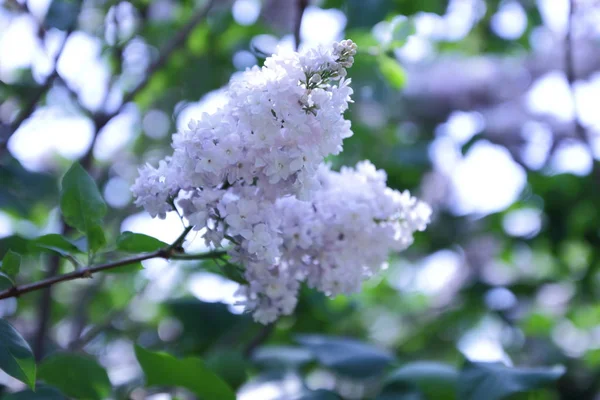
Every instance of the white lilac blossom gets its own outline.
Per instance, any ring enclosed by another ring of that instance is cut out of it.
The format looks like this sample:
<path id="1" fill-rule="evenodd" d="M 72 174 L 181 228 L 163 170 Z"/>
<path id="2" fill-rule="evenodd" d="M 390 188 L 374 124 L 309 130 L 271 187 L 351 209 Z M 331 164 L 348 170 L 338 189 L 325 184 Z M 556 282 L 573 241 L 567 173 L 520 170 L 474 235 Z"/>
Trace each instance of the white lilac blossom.
<path id="1" fill-rule="evenodd" d="M 345 70 L 353 65 L 356 46 L 352 41 L 346 40 L 327 48 L 312 49 L 302 54 L 294 53 L 269 57 L 262 68 L 255 67 L 234 78 L 228 86 L 228 104 L 213 114 L 203 114 L 200 120 L 190 122 L 187 129 L 173 135 L 173 154 L 160 162 L 158 168 L 144 167 L 132 188 L 138 206 L 142 206 L 154 217 L 162 218 L 177 205 L 183 215 L 195 230 L 202 231 L 207 244 L 217 248 L 227 243 L 231 261 L 244 266 L 246 284 L 239 291 L 246 298 L 243 302 L 258 322 L 268 323 L 295 310 L 299 286 L 303 282 L 331 296 L 358 291 L 362 282 L 383 268 L 390 252 L 403 250 L 412 243 L 414 231 L 426 229 L 431 209 L 406 192 L 400 193 L 387 187 L 385 174 L 367 161 L 358 164 L 356 169 L 345 168 L 336 173 L 322 163 L 326 156 L 340 153 L 344 139 L 352 135 L 349 122 L 343 118 L 352 93 Z"/>
<path id="2" fill-rule="evenodd" d="M 242 288 L 241 293 L 247 298 L 245 305 L 255 311 L 255 318 L 264 323 L 272 322 L 280 315 L 290 314 L 295 307 L 299 285 L 303 281 L 329 296 L 358 292 L 362 282 L 386 267 L 390 251 L 402 251 L 412 244 L 414 232 L 424 230 L 429 221 L 431 211 L 428 205 L 411 196 L 408 191 L 401 192 L 387 188 L 385 172 L 378 170 L 368 161 L 363 161 L 354 169 L 345 167 L 339 172 L 331 171 L 327 165 L 320 166 L 317 176 L 321 185 L 310 201 L 303 201 L 291 196 L 278 199 L 275 204 L 275 212 L 281 216 L 280 227 L 280 257 L 273 262 L 254 261 L 246 264 L 246 277 L 250 285 Z"/>

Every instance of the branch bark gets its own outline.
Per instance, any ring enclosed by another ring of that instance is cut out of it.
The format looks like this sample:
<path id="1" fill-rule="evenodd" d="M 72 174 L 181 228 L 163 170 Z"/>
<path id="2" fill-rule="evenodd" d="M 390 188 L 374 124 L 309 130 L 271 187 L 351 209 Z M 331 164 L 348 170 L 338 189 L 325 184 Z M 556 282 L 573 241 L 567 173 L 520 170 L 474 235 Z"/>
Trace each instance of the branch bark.
<path id="1" fill-rule="evenodd" d="M 13 287 L 4 291 L 0 292 L 0 300 L 13 297 L 18 297 L 24 294 L 50 287 L 59 283 L 82 278 L 90 278 L 95 273 L 109 270 L 154 258 L 158 258 L 178 260 L 203 260 L 221 257 L 227 253 L 224 251 L 214 251 L 206 253 L 192 255 L 190 254 L 175 254 L 170 246 L 169 248 L 162 249 L 152 252 L 130 257 L 115 261 L 79 269 L 69 273 L 53 276 L 37 282 Z"/>
<path id="2" fill-rule="evenodd" d="M 300 35 L 301 31 L 301 24 L 304 12 L 308 5 L 308 0 L 296 0 L 296 13 L 294 23 L 294 31 L 295 47 L 297 51 L 299 48 L 301 39 Z"/>

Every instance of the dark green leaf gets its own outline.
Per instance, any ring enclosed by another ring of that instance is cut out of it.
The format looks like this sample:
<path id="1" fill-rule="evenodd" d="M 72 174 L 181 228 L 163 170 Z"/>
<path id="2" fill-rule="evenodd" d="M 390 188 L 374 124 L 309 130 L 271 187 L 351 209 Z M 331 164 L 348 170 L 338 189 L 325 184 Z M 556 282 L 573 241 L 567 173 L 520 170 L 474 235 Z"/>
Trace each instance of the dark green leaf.
<path id="1" fill-rule="evenodd" d="M 527 392 L 548 387 L 553 384 L 564 374 L 564 368 L 511 368 L 498 363 L 479 363 L 467 362 L 460 374 L 458 384 L 458 398 L 462 400 L 479 400 L 484 398 L 487 400 L 498 400 L 505 399 L 514 394 Z"/>
<path id="2" fill-rule="evenodd" d="M 243 270 L 238 266 L 229 262 L 225 262 L 221 269 L 222 273 L 229 279 L 237 283 L 242 284 L 246 284 L 248 283 L 244 277 Z"/>
<path id="3" fill-rule="evenodd" d="M 68 400 L 58 389 L 48 386 L 42 385 L 37 386 L 35 392 L 31 390 L 26 390 L 10 394 L 4 395 L 1 400 Z"/>
<path id="4" fill-rule="evenodd" d="M 206 366 L 218 375 L 232 388 L 237 388 L 247 381 L 248 375 L 247 371 L 251 365 L 244 356 L 240 350 L 236 350 L 232 348 L 226 348 L 210 352 L 211 353 L 204 357 Z"/>
<path id="5" fill-rule="evenodd" d="M 406 74 L 404 70 L 397 60 L 385 55 L 382 55 L 377 58 L 378 62 L 379 69 L 382 74 L 386 80 L 393 88 L 397 89 L 401 89 L 404 85 L 406 81 Z"/>
<path id="6" fill-rule="evenodd" d="M 0 239 L 0 257 L 2 257 L 10 250 L 16 251 L 21 254 L 27 254 L 29 251 L 30 244 L 29 240 L 17 235 L 13 235 Z"/>
<path id="7" fill-rule="evenodd" d="M 1 272 L 0 273 L 0 291 L 6 290 L 14 286 L 14 282 L 10 277 L 5 274 Z"/>
<path id="8" fill-rule="evenodd" d="M 94 252 L 101 248 L 106 244 L 106 240 L 103 229 L 100 223 L 96 224 L 90 225 L 87 235 L 88 248 L 93 252 Z"/>
<path id="9" fill-rule="evenodd" d="M 60 206 L 65 220 L 68 224 L 86 235 L 88 239 L 89 250 L 93 251 L 98 250 L 106 243 L 101 225 L 102 220 L 107 210 L 106 205 L 94 181 L 84 169 L 76 162 L 64 176 L 62 182 Z"/>
<path id="10" fill-rule="evenodd" d="M 81 253 L 81 251 L 75 244 L 65 237 L 59 234 L 46 234 L 48 235 L 41 236 L 33 240 L 32 244 L 38 248 L 49 250 L 53 251 L 62 255 L 70 255 L 74 254 Z"/>
<path id="11" fill-rule="evenodd" d="M 1 271 L 8 276 L 14 280 L 18 274 L 20 269 L 21 259 L 21 255 L 11 250 L 9 250 L 5 255 L 2 261 Z"/>
<path id="12" fill-rule="evenodd" d="M 207 349 L 212 344 L 224 335 L 228 334 L 233 329 L 247 329 L 251 323 L 251 317 L 244 315 L 239 315 L 233 314 L 229 311 L 228 306 L 222 303 L 216 303 L 203 302 L 193 298 L 185 298 L 170 301 L 165 304 L 170 314 L 180 320 L 183 325 L 184 330 L 181 340 L 195 350 L 200 351 Z"/>
<path id="13" fill-rule="evenodd" d="M 103 272 L 105 274 L 123 274 L 132 273 L 140 271 L 144 269 L 142 263 L 140 262 L 136 262 L 130 264 L 115 268 L 109 269 Z"/>
<path id="14" fill-rule="evenodd" d="M 204 365 L 204 363 L 198 358 L 192 358 L 178 359 L 168 354 L 164 353 L 151 352 L 136 345 L 135 350 L 136 356 L 145 374 L 147 385 L 152 386 L 156 386 L 183 387 L 191 391 L 204 400 L 235 400 L 236 396 L 230 387 L 218 376 Z"/>
<path id="15" fill-rule="evenodd" d="M 102 400 L 111 396 L 111 384 L 107 374 L 104 368 L 98 364 L 94 358 L 78 354 L 64 353 L 57 353 L 43 360 L 39 367 L 39 378 L 49 384 L 57 388 L 70 397 L 83 400 Z"/>
<path id="16" fill-rule="evenodd" d="M 25 383 L 31 388 L 35 389 L 36 373 L 36 365 L 32 351 L 28 344 L 22 337 L 7 321 L 0 319 L 0 368 L 9 375 Z"/>
<path id="17" fill-rule="evenodd" d="M 133 253 L 152 252 L 168 246 L 167 244 L 153 237 L 143 234 L 126 231 L 121 234 L 117 240 L 117 248 L 122 251 Z"/>
<path id="18" fill-rule="evenodd" d="M 0 208 L 4 211 L 15 212 L 24 217 L 32 217 L 32 214 L 38 204 L 47 200 L 54 200 L 56 196 L 56 184 L 54 178 L 48 174 L 37 173 L 26 170 L 19 162 L 7 153 L 4 153 L 0 165 L 0 180 L 3 190 L 0 190 Z M 31 96 L 22 97 L 24 92 L 21 89 L 16 97 L 27 98 Z M 29 69 L 27 76 L 31 77 L 31 81 L 35 82 L 32 77 Z M 39 89 L 39 85 L 33 86 L 36 93 Z M 21 251 L 17 247 L 12 250 Z M 2 98 L 2 93 L 0 93 L 0 98 Z"/>
<path id="19" fill-rule="evenodd" d="M 350 339 L 318 335 L 299 335 L 296 340 L 304 347 L 310 350 L 319 363 L 341 374 L 356 378 L 364 378 L 380 374 L 394 360 L 394 356 L 389 352 L 365 343 Z"/>
<path id="20" fill-rule="evenodd" d="M 292 346 L 264 346 L 259 348 L 253 353 L 252 358 L 253 362 L 263 367 L 276 369 L 283 368 L 297 368 L 307 363 L 311 362 L 314 358 L 311 351 L 305 348 Z"/>
<path id="21" fill-rule="evenodd" d="M 443 400 L 456 398 L 456 387 L 458 379 L 458 371 L 452 366 L 436 362 L 422 361 L 416 361 L 418 362 L 408 363 L 390 373 L 385 382 L 386 387 L 401 384 L 415 385 L 428 398 Z"/>

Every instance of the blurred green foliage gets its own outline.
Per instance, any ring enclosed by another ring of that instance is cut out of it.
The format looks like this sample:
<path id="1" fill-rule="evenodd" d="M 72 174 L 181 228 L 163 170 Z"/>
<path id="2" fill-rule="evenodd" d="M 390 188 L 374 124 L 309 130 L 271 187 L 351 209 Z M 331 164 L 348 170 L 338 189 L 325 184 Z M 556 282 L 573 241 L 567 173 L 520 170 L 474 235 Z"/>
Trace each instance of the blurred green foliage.
<path id="1" fill-rule="evenodd" d="M 526 169 L 527 185 L 517 200 L 506 210 L 484 216 L 455 214 L 445 205 L 437 207 L 434 223 L 405 254 L 391 256 L 388 273 L 367 283 L 361 295 L 331 299 L 303 287 L 296 312 L 267 329 L 254 323 L 250 316 L 234 313 L 229 305 L 194 298 L 185 285 L 194 274 L 208 271 L 236 281 L 240 272 L 222 260 L 177 262 L 178 278 L 165 294 L 161 286 L 150 283 L 139 262 L 116 273 L 56 286 L 50 299 L 50 329 L 44 339 L 48 355 L 39 365 L 37 390 L 0 394 L 2 399 L 63 399 L 143 398 L 154 393 L 170 393 L 176 398 L 227 399 L 252 384 L 299 382 L 301 399 L 553 399 L 596 399 L 600 384 L 600 352 L 597 338 L 600 326 L 600 230 L 599 164 L 595 160 L 591 174 L 581 176 Z M 51 258 L 59 256 L 58 273 L 67 273 L 95 258 L 99 261 L 163 249 L 169 244 L 145 235 L 119 231 L 123 220 L 139 210 L 134 206 L 106 207 L 102 193 L 109 179 L 122 175 L 129 179 L 136 166 L 169 152 L 170 136 L 153 137 L 142 123 L 133 125 L 133 137 L 126 149 L 112 161 L 96 161 L 89 170 L 57 156 L 43 173 L 27 170 L 7 151 L 0 152 L 0 209 L 13 223 L 16 232 L 0 239 L 0 291 L 45 278 Z M 413 115 L 402 90 L 412 79 L 395 54 L 416 33 L 412 17 L 422 12 L 445 15 L 449 2 L 438 0 L 327 0 L 313 2 L 323 9 L 339 9 L 346 17 L 345 35 L 360 46 L 351 75 L 357 103 L 348 112 L 355 135 L 346 141 L 344 153 L 330 161 L 337 167 L 368 159 L 387 172 L 390 187 L 425 192 L 425 182 L 432 177 L 431 144 L 436 137 L 436 125 L 449 117 L 443 113 L 438 121 L 420 119 Z M 208 17 L 197 25 L 133 100 L 142 117 L 157 110 L 167 116 L 170 133 L 176 130 L 176 120 L 183 107 L 224 86 L 237 68 L 233 56 L 244 50 L 261 63 L 267 50 L 256 46 L 257 35 L 288 36 L 293 30 L 286 6 L 270 9 L 271 1 L 263 1 L 263 17 L 249 25 L 239 24 L 232 15 L 230 2 L 217 1 Z M 172 12 L 163 18 L 152 17 L 150 1 L 131 1 L 138 22 L 132 36 L 109 42 L 103 28 L 113 7 L 124 2 L 52 0 L 40 29 L 68 30 L 72 26 L 102 42 L 102 57 L 128 90 L 135 86 L 124 72 L 123 53 L 129 42 L 138 39 L 157 52 L 183 27 L 196 8 L 196 1 L 171 2 Z M 27 342 L 35 342 L 40 292 L 0 301 L 0 369 L 32 387 L 36 379 L 32 352 Z M 439 40 L 432 45 L 439 56 L 509 56 L 531 52 L 531 35 L 543 22 L 535 1 L 519 1 L 527 15 L 525 34 L 512 41 L 498 36 L 490 26 L 492 18 L 505 1 L 486 1 L 482 17 L 462 40 Z M 461 256 L 461 279 L 446 300 L 414 289 L 420 260 L 447 248 Z M 519 368 L 468 361 L 459 348 L 466 334 L 483 336 L 488 322 L 501 326 L 503 351 Z M 38 90 L 31 69 L 24 69 L 15 82 L 0 82 L 0 96 L 23 108 Z M 542 213 L 542 228 L 528 237 L 508 235 L 502 223 L 511 211 L 534 209 Z M 486 298 L 498 287 L 507 290 L 516 300 L 505 308 L 492 308 Z M 139 367 L 143 370 L 115 383 L 105 371 Z M 381 43 L 373 33 L 373 26 L 385 22 L 393 38 Z M 51 233 L 59 207 L 69 228 L 62 234 Z M 484 129 L 461 147 L 464 156 L 487 135 Z M 1 5 L 9 12 L 22 13 L 20 3 L 8 1 Z M 499 275 L 510 277 L 499 283 L 488 278 L 490 264 Z M 560 343 L 564 336 L 579 351 L 571 351 Z M 93 25 L 81 15 L 95 16 L 103 20 Z M 563 364 L 567 372 L 550 367 Z M 399 283 L 401 271 L 410 272 Z M 435 189 L 445 196 L 442 183 Z"/>

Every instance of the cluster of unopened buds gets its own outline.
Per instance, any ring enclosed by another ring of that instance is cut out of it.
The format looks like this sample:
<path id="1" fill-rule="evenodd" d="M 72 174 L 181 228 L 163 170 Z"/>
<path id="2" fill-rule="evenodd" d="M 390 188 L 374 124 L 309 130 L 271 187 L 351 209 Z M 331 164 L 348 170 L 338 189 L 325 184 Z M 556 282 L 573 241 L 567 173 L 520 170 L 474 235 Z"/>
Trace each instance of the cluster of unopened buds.
<path id="1" fill-rule="evenodd" d="M 326 156 L 341 153 L 343 139 L 351 136 L 350 122 L 344 119 L 352 91 L 346 70 L 353 65 L 356 46 L 351 40 L 345 40 L 330 47 L 273 56 L 267 59 L 262 68 L 253 67 L 234 79 L 228 84 L 228 104 L 213 114 L 203 114 L 199 120 L 190 122 L 188 129 L 173 135 L 173 154 L 160 162 L 157 168 L 145 165 L 132 188 L 138 206 L 142 206 L 154 217 L 162 218 L 176 207 L 194 229 L 201 232 L 208 246 L 227 247 L 231 261 L 244 267 L 245 284 L 240 289 L 244 304 L 258 322 L 270 323 L 282 315 L 291 314 L 296 306 L 300 284 L 304 282 L 330 296 L 358 292 L 363 281 L 384 268 L 390 252 L 403 250 L 413 243 L 413 232 L 424 230 L 430 218 L 430 208 L 407 193 L 387 188 L 385 174 L 366 161 L 336 173 L 323 163 Z"/>

